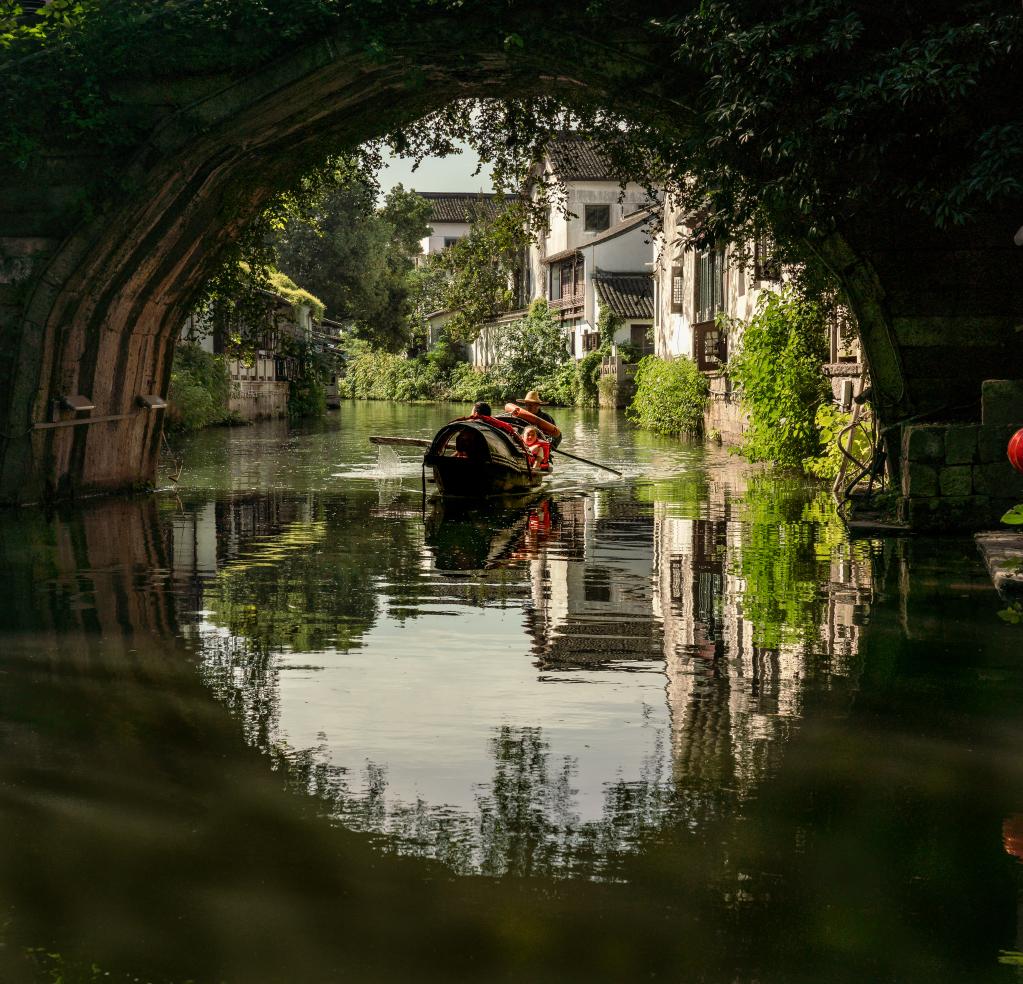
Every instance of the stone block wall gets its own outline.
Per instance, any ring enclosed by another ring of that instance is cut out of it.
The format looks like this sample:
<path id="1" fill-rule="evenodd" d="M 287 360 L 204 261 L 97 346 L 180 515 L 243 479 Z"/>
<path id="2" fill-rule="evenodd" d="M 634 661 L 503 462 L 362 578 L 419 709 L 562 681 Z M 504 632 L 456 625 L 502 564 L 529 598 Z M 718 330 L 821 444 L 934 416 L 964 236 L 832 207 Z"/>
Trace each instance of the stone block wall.
<path id="1" fill-rule="evenodd" d="M 288 386 L 287 381 L 263 380 L 244 380 L 234 383 L 234 391 L 227 402 L 229 410 L 243 420 L 251 421 L 287 416 Z"/>
<path id="2" fill-rule="evenodd" d="M 903 428 L 902 445 L 900 518 L 916 529 L 927 530 L 957 529 L 968 530 L 997 527 L 1001 516 L 1008 508 L 1023 501 L 1023 475 L 1012 468 L 1007 459 L 1007 445 L 1013 434 L 1023 426 L 1023 381 L 988 380 L 983 384 L 982 423 L 966 423 L 911 425 Z"/>
<path id="3" fill-rule="evenodd" d="M 724 372 L 708 373 L 708 382 L 710 386 L 706 408 L 704 414 L 704 431 L 705 435 L 718 434 L 723 442 L 728 445 L 737 445 L 741 443 L 743 435 L 748 426 L 748 419 L 741 409 L 737 394 L 732 390 L 730 380 Z"/>

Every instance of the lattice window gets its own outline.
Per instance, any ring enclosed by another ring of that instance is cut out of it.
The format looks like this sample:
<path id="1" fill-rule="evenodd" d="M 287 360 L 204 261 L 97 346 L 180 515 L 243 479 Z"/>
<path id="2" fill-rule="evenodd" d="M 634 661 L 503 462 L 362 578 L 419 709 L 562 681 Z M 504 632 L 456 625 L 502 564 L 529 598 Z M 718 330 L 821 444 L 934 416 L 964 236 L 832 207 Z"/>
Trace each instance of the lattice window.
<path id="1" fill-rule="evenodd" d="M 694 330 L 697 367 L 702 371 L 713 371 L 719 369 L 727 360 L 727 334 L 714 321 L 694 326 Z"/>
<path id="2" fill-rule="evenodd" d="M 671 272 L 671 309 L 672 313 L 682 313 L 684 308 L 684 285 L 683 270 L 682 266 L 673 266 Z"/>
<path id="3" fill-rule="evenodd" d="M 774 257 L 775 247 L 773 239 L 768 233 L 762 233 L 757 236 L 754 245 L 754 279 L 758 281 L 776 282 L 781 279 L 781 266 Z"/>

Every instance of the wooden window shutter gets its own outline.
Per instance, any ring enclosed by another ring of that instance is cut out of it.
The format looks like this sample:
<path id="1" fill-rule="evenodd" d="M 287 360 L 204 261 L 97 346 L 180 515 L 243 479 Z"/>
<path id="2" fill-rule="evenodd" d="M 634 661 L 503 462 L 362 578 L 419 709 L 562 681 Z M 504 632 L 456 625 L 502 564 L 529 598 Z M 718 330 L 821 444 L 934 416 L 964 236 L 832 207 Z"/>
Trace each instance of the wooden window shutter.
<path id="1" fill-rule="evenodd" d="M 713 265 L 712 274 L 713 295 L 712 300 L 712 317 L 724 309 L 724 249 L 712 250 L 711 259 Z"/>

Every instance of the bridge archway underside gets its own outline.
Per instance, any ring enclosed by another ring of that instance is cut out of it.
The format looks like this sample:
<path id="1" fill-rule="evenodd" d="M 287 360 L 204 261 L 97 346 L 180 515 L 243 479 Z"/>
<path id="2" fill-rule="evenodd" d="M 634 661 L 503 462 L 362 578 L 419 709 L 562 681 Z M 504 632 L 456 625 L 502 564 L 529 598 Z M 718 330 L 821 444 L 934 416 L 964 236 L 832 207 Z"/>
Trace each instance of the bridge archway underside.
<path id="1" fill-rule="evenodd" d="M 501 32 L 488 27 L 478 48 L 453 55 L 443 47 L 444 24 L 433 32 L 440 57 L 424 58 L 431 45 L 422 38 L 383 61 L 346 49 L 343 37 L 300 48 L 238 78 L 185 78 L 174 84 L 124 83 L 126 99 L 137 102 L 138 146 L 119 163 L 88 150 L 60 148 L 30 171 L 8 177 L 0 213 L 0 375 L 11 382 L 0 395 L 0 503 L 13 504 L 142 486 L 155 479 L 163 414 L 140 407 L 141 394 L 167 395 L 174 341 L 199 288 L 215 270 L 225 249 L 286 183 L 300 161 L 310 162 L 381 135 L 460 98 L 545 95 L 606 105 L 669 133 L 689 125 L 678 91 L 662 92 L 655 64 L 662 55 L 653 44 L 610 72 L 604 43 L 573 37 L 569 56 L 534 37 L 529 46 L 537 57 L 509 56 Z M 1023 202 L 1018 214 L 981 217 L 969 227 L 940 232 L 925 223 L 882 209 L 811 245 L 845 284 L 858 318 L 884 421 L 931 413 L 969 417 L 979 411 L 980 382 L 993 376 L 1023 378 L 1022 252 L 1011 240 L 1023 217 Z M 102 422 L 69 426 L 40 426 L 70 419 L 58 402 L 67 394 L 86 394 Z M 98 171 L 119 193 L 97 201 L 93 216 L 83 220 L 82 197 L 94 193 Z"/>

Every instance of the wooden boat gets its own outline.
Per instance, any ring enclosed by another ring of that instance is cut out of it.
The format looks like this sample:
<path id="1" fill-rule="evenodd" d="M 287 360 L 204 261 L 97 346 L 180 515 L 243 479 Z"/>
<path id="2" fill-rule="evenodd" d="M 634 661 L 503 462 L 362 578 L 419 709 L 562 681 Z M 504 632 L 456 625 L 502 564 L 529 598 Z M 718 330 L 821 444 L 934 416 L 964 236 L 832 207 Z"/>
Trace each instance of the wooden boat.
<path id="1" fill-rule="evenodd" d="M 533 467 L 521 442 L 515 436 L 479 420 L 467 419 L 450 422 L 437 432 L 424 455 L 424 463 L 431 467 L 438 490 L 445 496 L 468 497 L 510 496 L 532 493 L 540 488 L 547 473 Z"/>

